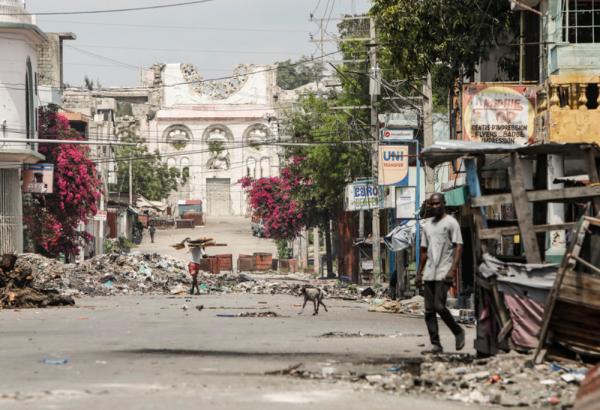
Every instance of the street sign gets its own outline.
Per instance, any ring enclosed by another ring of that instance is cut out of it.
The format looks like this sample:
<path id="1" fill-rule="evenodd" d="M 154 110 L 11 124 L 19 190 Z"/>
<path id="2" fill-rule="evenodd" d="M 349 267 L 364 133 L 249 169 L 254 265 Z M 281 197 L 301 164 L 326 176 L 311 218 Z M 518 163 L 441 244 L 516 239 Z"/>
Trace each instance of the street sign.
<path id="1" fill-rule="evenodd" d="M 49 194 L 53 193 L 53 178 L 54 164 L 23 164 L 23 179 L 22 192 L 27 193 Z"/>
<path id="2" fill-rule="evenodd" d="M 378 178 L 379 185 L 407 186 L 409 181 L 408 173 L 409 167 L 409 149 L 408 145 L 379 145 L 379 155 Z"/>
<path id="3" fill-rule="evenodd" d="M 383 129 L 382 132 L 382 141 L 387 142 L 391 142 L 403 140 L 410 140 L 414 139 L 414 129 Z"/>
<path id="4" fill-rule="evenodd" d="M 96 215 L 93 218 L 93 220 L 98 221 L 106 221 L 107 219 L 107 211 L 99 210 L 98 210 Z"/>

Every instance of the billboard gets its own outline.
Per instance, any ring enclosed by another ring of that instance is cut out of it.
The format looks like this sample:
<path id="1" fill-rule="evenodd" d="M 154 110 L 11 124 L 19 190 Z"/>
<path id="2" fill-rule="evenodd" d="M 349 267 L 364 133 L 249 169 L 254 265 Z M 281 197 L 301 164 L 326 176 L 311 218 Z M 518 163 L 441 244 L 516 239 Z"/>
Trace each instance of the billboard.
<path id="1" fill-rule="evenodd" d="M 487 85 L 465 85 L 463 96 L 463 120 L 464 140 L 491 143 L 523 145 L 528 145 L 535 141 L 534 121 L 535 117 L 535 86 L 525 85 L 512 85 L 491 84 Z"/>
<path id="2" fill-rule="evenodd" d="M 23 182 L 22 189 L 24 193 L 28 193 L 49 194 L 53 193 L 53 178 L 54 164 L 23 164 Z"/>
<path id="3" fill-rule="evenodd" d="M 409 145 L 379 145 L 379 152 L 378 175 L 378 181 L 379 185 L 407 186 L 409 178 L 408 176 L 409 164 Z"/>

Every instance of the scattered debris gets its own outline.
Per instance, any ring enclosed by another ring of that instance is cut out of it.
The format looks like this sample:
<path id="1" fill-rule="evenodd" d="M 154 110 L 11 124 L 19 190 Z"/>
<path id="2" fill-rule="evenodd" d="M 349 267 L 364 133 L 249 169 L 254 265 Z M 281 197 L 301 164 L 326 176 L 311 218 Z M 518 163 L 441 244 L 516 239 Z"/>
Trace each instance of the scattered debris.
<path id="1" fill-rule="evenodd" d="M 234 315 L 237 317 L 282 317 L 281 315 L 275 312 L 269 311 L 265 312 L 245 312 Z"/>
<path id="2" fill-rule="evenodd" d="M 296 370 L 302 366 L 302 363 L 298 363 L 300 364 L 293 365 L 285 369 L 281 370 L 266 372 L 264 373 L 267 375 L 289 375 L 292 371 Z"/>
<path id="3" fill-rule="evenodd" d="M 67 295 L 61 295 L 58 291 L 41 287 L 34 283 L 34 274 L 30 266 L 19 266 L 20 258 L 13 254 L 4 254 L 0 260 L 0 308 L 32 308 L 36 307 L 43 308 L 50 306 L 74 305 L 75 303 L 73 298 Z"/>
<path id="4" fill-rule="evenodd" d="M 196 309 L 199 311 L 202 311 L 204 307 L 203 305 L 199 305 L 197 307 L 196 305 Z"/>
<path id="5" fill-rule="evenodd" d="M 56 365 L 65 364 L 69 361 L 67 359 L 61 360 L 56 360 L 44 359 L 43 363 L 46 364 L 54 364 Z"/>

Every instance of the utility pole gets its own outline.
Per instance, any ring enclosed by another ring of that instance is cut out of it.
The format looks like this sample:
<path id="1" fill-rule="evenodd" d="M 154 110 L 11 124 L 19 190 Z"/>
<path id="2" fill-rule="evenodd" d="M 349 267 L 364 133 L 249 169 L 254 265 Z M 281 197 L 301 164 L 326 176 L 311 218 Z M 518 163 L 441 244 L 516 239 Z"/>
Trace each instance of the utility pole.
<path id="1" fill-rule="evenodd" d="M 319 232 L 318 227 L 314 227 L 316 228 L 313 228 L 313 247 L 314 269 L 315 273 L 321 273 L 320 270 L 320 247 Z"/>
<path id="2" fill-rule="evenodd" d="M 434 143 L 433 124 L 433 108 L 432 85 L 431 73 L 429 71 L 427 74 L 426 80 L 423 84 L 423 93 L 425 97 L 423 100 L 423 107 L 424 139 L 424 148 L 430 147 Z M 435 175 L 432 169 L 429 173 L 425 168 L 425 173 L 426 185 L 425 183 L 426 198 L 429 198 L 435 191 Z"/>
<path id="3" fill-rule="evenodd" d="M 378 152 L 379 130 L 379 124 L 377 112 L 377 101 L 379 92 L 380 84 L 375 82 L 371 79 L 372 88 L 371 93 L 371 125 L 372 135 L 374 140 L 373 144 L 372 159 L 373 174 L 376 176 L 378 173 Z M 373 260 L 373 276 L 374 284 L 378 284 L 380 281 L 381 266 L 380 243 L 380 220 L 379 209 L 374 209 L 372 223 L 372 238 L 373 242 L 372 246 Z M 371 70 L 372 76 L 375 76 L 376 70 L 378 70 L 377 59 L 377 53 L 375 45 L 376 41 L 375 23 L 373 18 L 370 18 L 370 38 Z"/>
<path id="4" fill-rule="evenodd" d="M 129 164 L 129 204 L 132 205 L 133 205 L 133 200 L 132 181 L 132 159 L 130 155 Z"/>

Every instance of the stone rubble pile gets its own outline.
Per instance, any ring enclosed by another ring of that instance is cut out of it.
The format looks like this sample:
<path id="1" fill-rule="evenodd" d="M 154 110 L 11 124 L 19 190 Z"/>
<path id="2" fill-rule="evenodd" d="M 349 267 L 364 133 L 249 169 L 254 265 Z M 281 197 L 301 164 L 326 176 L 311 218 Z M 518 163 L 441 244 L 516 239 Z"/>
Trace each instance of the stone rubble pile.
<path id="1" fill-rule="evenodd" d="M 313 379 L 325 379 L 331 382 L 344 381 L 349 382 L 357 388 L 386 391 L 401 395 L 430 395 L 439 399 L 489 405 L 493 404 L 508 407 L 542 407 L 556 405 L 567 407 L 574 403 L 579 387 L 585 376 L 586 368 L 570 363 L 547 363 L 534 365 L 532 356 L 513 352 L 477 360 L 469 355 L 440 355 L 424 356 L 419 371 L 406 364 L 381 370 L 362 372 L 353 366 L 344 371 L 340 371 L 334 366 L 343 367 L 340 364 L 321 369 L 322 371 L 310 371 L 299 368 L 290 373 L 294 377 Z"/>

